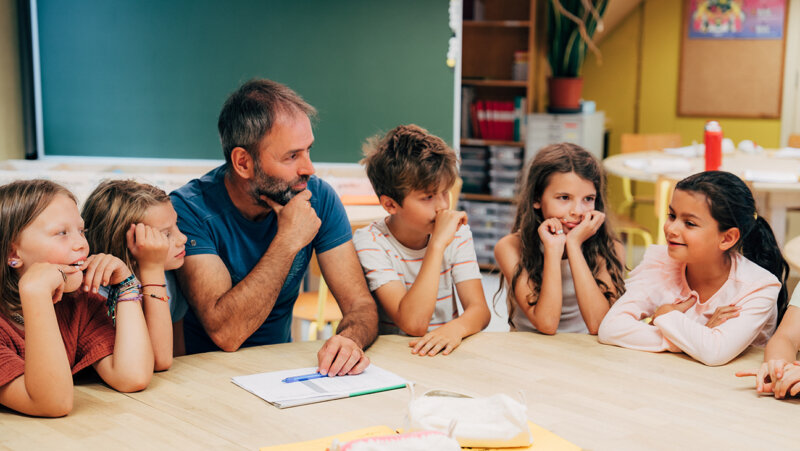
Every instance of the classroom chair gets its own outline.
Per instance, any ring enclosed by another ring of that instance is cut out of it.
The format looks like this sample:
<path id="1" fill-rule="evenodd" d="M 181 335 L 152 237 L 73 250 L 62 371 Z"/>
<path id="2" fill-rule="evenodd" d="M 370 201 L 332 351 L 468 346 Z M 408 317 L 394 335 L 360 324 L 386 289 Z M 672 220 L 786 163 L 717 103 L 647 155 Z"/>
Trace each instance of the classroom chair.
<path id="1" fill-rule="evenodd" d="M 329 323 L 334 334 L 342 317 L 338 304 L 328 288 L 322 275 L 315 252 L 309 263 L 309 271 L 311 275 L 319 279 L 319 286 L 317 291 L 304 292 L 299 294 L 293 309 L 293 322 L 302 320 L 309 321 L 307 341 L 315 341 Z M 294 327 L 293 337 L 301 337 L 299 327 Z"/>
<path id="2" fill-rule="evenodd" d="M 788 147 L 795 148 L 800 148 L 800 134 L 790 134 L 788 140 Z"/>
<path id="3" fill-rule="evenodd" d="M 622 134 L 621 139 L 621 154 L 658 150 L 662 150 L 668 148 L 680 147 L 681 143 L 681 136 L 678 134 Z M 633 218 L 633 210 L 638 203 L 654 204 L 654 200 L 653 196 L 636 195 L 632 180 L 626 177 L 621 177 L 622 181 L 623 197 L 623 201 L 618 205 L 616 210 L 620 214 L 627 214 L 628 218 Z"/>
<path id="4" fill-rule="evenodd" d="M 635 195 L 632 179 L 625 177 L 621 177 L 623 200 L 614 210 L 614 220 L 616 231 L 625 239 L 626 255 L 626 262 L 629 267 L 634 267 L 633 260 L 634 238 L 639 236 L 645 248 L 653 243 L 653 234 L 645 227 L 634 220 L 634 212 L 636 204 L 654 204 L 655 200 L 652 196 Z M 621 154 L 655 150 L 681 146 L 681 138 L 679 134 L 622 134 L 621 139 Z M 661 229 L 655 230 L 656 236 L 662 237 Z"/>
<path id="5" fill-rule="evenodd" d="M 669 204 L 676 184 L 679 180 L 665 176 L 659 176 L 655 184 L 655 192 L 654 207 L 657 219 L 657 243 L 662 245 L 666 243 L 666 238 L 663 229 L 669 213 Z"/>

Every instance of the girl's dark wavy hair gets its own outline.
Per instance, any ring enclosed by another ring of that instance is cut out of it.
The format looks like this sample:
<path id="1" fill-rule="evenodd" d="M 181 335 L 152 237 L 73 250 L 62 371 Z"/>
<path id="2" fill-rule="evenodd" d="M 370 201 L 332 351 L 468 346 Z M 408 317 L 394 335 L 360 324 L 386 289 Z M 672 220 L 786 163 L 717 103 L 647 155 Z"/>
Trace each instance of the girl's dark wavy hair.
<path id="1" fill-rule="evenodd" d="M 526 169 L 525 181 L 520 187 L 517 210 L 512 233 L 519 233 L 521 244 L 521 259 L 515 270 L 508 289 L 509 303 L 512 307 L 515 299 L 514 289 L 523 269 L 527 270 L 532 297 L 526 301 L 531 305 L 535 305 L 542 282 L 543 260 L 542 243 L 537 230 L 544 220 L 541 209 L 534 207 L 534 203 L 540 202 L 545 189 L 548 185 L 553 174 L 573 172 L 583 179 L 592 182 L 596 190 L 595 209 L 605 213 L 606 199 L 606 175 L 601 165 L 593 155 L 579 146 L 569 143 L 560 143 L 547 146 L 539 150 Z M 612 302 L 625 292 L 622 264 L 616 254 L 615 247 L 616 237 L 605 220 L 595 234 L 584 242 L 582 248 L 583 254 L 599 287 L 607 299 Z M 602 263 L 611 277 L 613 289 L 597 277 L 602 269 Z M 498 292 L 502 290 L 504 278 L 501 278 L 501 286 Z"/>
<path id="2" fill-rule="evenodd" d="M 718 230 L 722 232 L 735 227 L 740 230 L 740 239 L 728 252 L 739 252 L 745 257 L 772 273 L 781 282 L 782 286 L 777 301 L 779 323 L 787 308 L 788 296 L 786 285 L 789 272 L 789 266 L 783 257 L 773 232 L 767 221 L 757 214 L 755 203 L 751 190 L 741 179 L 732 173 L 721 171 L 708 171 L 692 175 L 677 183 L 675 189 L 688 192 L 703 194 L 706 198 L 711 215 L 718 224 Z"/>

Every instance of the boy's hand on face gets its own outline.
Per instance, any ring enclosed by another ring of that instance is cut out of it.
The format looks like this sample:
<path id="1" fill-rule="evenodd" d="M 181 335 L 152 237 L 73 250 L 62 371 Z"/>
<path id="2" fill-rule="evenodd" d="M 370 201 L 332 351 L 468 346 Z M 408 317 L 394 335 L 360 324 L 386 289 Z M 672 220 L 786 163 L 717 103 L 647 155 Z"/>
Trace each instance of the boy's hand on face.
<path id="1" fill-rule="evenodd" d="M 321 221 L 310 203 L 312 193 L 306 189 L 293 197 L 285 206 L 281 205 L 266 197 L 261 196 L 275 212 L 278 219 L 278 235 L 290 245 L 292 249 L 297 250 L 301 249 L 307 245 L 313 240 L 317 233 L 321 224 Z"/>
<path id="2" fill-rule="evenodd" d="M 435 244 L 439 245 L 443 248 L 447 246 L 454 240 L 456 231 L 463 225 L 467 225 L 467 215 L 464 211 L 445 210 L 441 210 L 436 213 L 434 229 L 430 240 L 431 244 Z"/>
<path id="3" fill-rule="evenodd" d="M 551 218 L 542 222 L 538 229 L 539 236 L 544 246 L 545 253 L 550 253 L 554 252 L 558 254 L 559 258 L 563 255 L 564 248 L 567 238 L 561 222 L 556 218 Z"/>
<path id="4" fill-rule="evenodd" d="M 126 234 L 128 248 L 138 264 L 141 271 L 155 267 L 160 267 L 162 271 L 167 257 L 167 254 L 170 244 L 169 238 L 162 232 L 142 223 L 132 224 Z"/>
<path id="5" fill-rule="evenodd" d="M 447 355 L 460 345 L 462 338 L 461 333 L 454 327 L 448 327 L 449 324 L 445 324 L 421 337 L 410 341 L 409 346 L 413 348 L 411 352 L 420 356 L 434 356 L 440 352 L 444 355 Z"/>
<path id="6" fill-rule="evenodd" d="M 596 233 L 604 222 L 605 218 L 605 214 L 595 210 L 588 213 L 584 214 L 583 218 L 580 223 L 567 234 L 567 241 L 580 246 L 588 239 Z"/>

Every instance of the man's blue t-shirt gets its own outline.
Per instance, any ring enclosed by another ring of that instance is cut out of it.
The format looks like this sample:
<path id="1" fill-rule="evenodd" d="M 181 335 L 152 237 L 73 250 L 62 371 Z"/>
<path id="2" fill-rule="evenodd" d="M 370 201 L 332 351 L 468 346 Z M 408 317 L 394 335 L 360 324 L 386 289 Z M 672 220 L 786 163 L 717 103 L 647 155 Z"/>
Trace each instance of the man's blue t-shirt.
<path id="1" fill-rule="evenodd" d="M 223 165 L 188 183 L 170 194 L 173 205 L 178 215 L 178 228 L 187 236 L 186 255 L 214 254 L 220 257 L 228 269 L 234 286 L 247 276 L 266 251 L 278 231 L 276 214 L 270 213 L 263 220 L 253 221 L 246 219 L 232 202 L 224 185 L 226 169 Z M 276 302 L 265 322 L 243 343 L 242 347 L 289 342 L 291 338 L 290 330 L 293 307 L 313 250 L 320 254 L 349 241 L 352 236 L 350 226 L 343 206 L 332 187 L 313 175 L 308 182 L 307 188 L 312 194 L 310 202 L 322 224 L 314 240 L 296 255 Z M 220 349 L 208 336 L 194 310 L 190 308 L 184 317 L 184 331 L 187 353 L 207 352 Z"/>

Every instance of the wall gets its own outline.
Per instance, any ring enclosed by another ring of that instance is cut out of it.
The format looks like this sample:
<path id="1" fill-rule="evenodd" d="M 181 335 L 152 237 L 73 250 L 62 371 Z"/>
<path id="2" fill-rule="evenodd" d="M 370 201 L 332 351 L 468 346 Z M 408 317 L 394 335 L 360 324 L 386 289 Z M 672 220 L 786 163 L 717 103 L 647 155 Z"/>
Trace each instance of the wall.
<path id="1" fill-rule="evenodd" d="M 637 56 L 640 25 L 641 10 L 637 8 L 609 34 L 605 36 L 599 46 L 602 53 L 602 65 L 598 65 L 597 59 L 591 53 L 583 65 L 584 89 L 584 98 L 594 100 L 597 104 L 597 108 L 605 112 L 609 137 L 609 154 L 617 154 L 620 150 L 620 137 L 622 133 L 628 133 L 635 129 L 636 112 Z M 619 178 L 609 176 L 609 205 L 617 205 L 622 199 Z"/>
<path id="2" fill-rule="evenodd" d="M 15 0 L 0 0 L 0 160 L 15 158 L 23 158 L 24 152 L 23 130 L 19 59 L 17 31 L 17 13 Z"/>
<path id="3" fill-rule="evenodd" d="M 684 143 L 689 144 L 693 140 L 702 141 L 703 126 L 707 120 L 717 118 L 689 118 L 677 116 L 677 97 L 681 32 L 682 0 L 647 0 L 630 15 L 608 36 L 599 44 L 603 57 L 603 66 L 597 66 L 595 56 L 590 54 L 583 68 L 585 82 L 584 97 L 597 101 L 598 108 L 604 110 L 611 121 L 611 154 L 619 152 L 619 136 L 626 132 L 649 133 L 675 132 L 682 135 Z M 725 135 L 737 142 L 743 139 L 752 139 L 766 147 L 778 147 L 780 136 L 780 119 L 720 119 Z M 640 39 L 642 47 L 639 110 L 636 115 L 636 99 L 635 95 L 637 52 Z M 639 122 L 638 131 L 634 127 L 636 118 Z M 640 37 L 640 20 L 643 32 Z"/>
<path id="4" fill-rule="evenodd" d="M 38 0 L 42 79 L 42 92 L 45 154 L 50 155 L 74 155 L 197 158 L 222 158 L 216 127 L 217 118 L 225 98 L 245 80 L 258 77 L 269 78 L 289 85 L 319 110 L 313 154 L 314 161 L 353 162 L 360 160 L 363 139 L 403 123 L 415 123 L 450 141 L 453 135 L 454 72 L 445 65 L 448 40 L 452 33 L 448 25 L 448 1 L 417 0 L 401 2 L 376 2 L 363 0 L 290 2 L 190 0 L 145 0 L 110 2 L 103 0 Z"/>
<path id="5" fill-rule="evenodd" d="M 621 134 L 634 130 L 636 94 L 636 71 L 638 43 L 640 10 L 636 8 L 628 18 L 618 25 L 611 34 L 605 36 L 599 47 L 602 53 L 602 62 L 601 66 L 591 52 L 583 67 L 584 85 L 584 97 L 595 101 L 599 110 L 604 110 L 610 134 L 609 145 L 609 154 L 615 154 L 619 152 Z"/>
<path id="6" fill-rule="evenodd" d="M 708 120 L 717 118 L 693 118 L 677 117 L 678 74 L 682 23 L 682 1 L 668 0 L 652 0 L 644 2 L 644 27 L 643 44 L 641 112 L 640 116 L 641 124 L 639 133 L 676 132 L 681 134 L 684 142 L 688 144 L 695 140 L 702 143 L 704 123 Z M 751 139 L 765 147 L 778 147 L 780 139 L 780 119 L 721 119 L 720 123 L 725 135 L 737 143 L 744 139 Z"/>
<path id="7" fill-rule="evenodd" d="M 590 54 L 583 66 L 584 98 L 597 101 L 597 108 L 606 112 L 610 131 L 609 154 L 619 153 L 621 133 L 680 133 L 684 144 L 703 141 L 703 126 L 707 120 L 716 118 L 695 118 L 677 117 L 678 80 L 682 22 L 682 0 L 646 0 L 599 44 L 603 59 L 602 67 L 597 65 L 594 55 Z M 719 119 L 725 136 L 737 143 L 744 139 L 751 139 L 765 147 L 778 147 L 780 139 L 780 119 Z M 656 225 L 652 208 L 643 206 L 636 209 L 636 220 L 653 230 Z M 620 200 L 618 180 L 610 176 L 610 200 L 613 205 Z M 652 192 L 651 186 L 638 184 L 637 193 L 645 195 Z M 641 53 L 641 73 L 637 78 L 637 64 Z M 640 96 L 635 95 L 638 81 Z"/>

